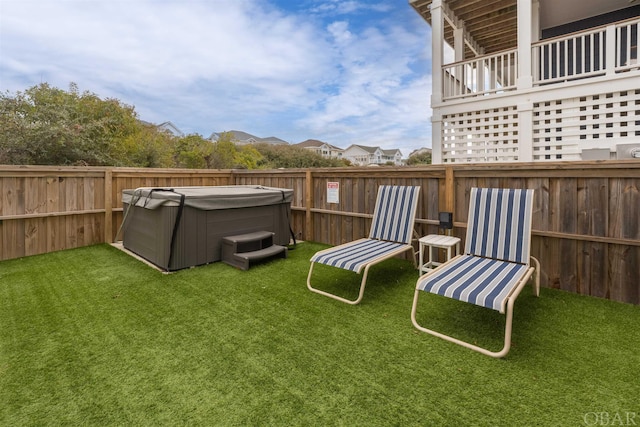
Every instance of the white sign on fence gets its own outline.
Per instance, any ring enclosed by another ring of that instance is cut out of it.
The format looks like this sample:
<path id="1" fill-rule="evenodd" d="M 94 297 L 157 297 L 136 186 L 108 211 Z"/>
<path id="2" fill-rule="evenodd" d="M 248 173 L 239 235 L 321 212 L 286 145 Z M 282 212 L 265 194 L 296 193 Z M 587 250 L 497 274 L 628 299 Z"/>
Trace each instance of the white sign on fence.
<path id="1" fill-rule="evenodd" d="M 327 202 L 329 203 L 333 203 L 338 204 L 339 202 L 339 182 L 327 182 Z"/>

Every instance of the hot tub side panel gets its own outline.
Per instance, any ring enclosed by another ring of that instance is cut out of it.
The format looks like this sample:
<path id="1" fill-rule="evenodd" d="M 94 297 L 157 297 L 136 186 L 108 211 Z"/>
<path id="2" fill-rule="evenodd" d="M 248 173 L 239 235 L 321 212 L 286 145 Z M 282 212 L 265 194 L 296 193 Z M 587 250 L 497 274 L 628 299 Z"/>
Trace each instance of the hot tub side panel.
<path id="1" fill-rule="evenodd" d="M 129 205 L 125 203 L 123 205 L 124 210 L 127 214 L 124 227 L 123 244 L 124 248 L 142 257 L 161 268 L 167 269 L 169 261 L 170 251 L 170 246 L 173 228 L 177 215 L 178 207 L 165 207 L 161 209 L 146 209 L 141 207 L 133 206 L 129 209 Z"/>
<path id="2" fill-rule="evenodd" d="M 223 237 L 261 231 L 269 231 L 274 232 L 274 243 L 280 245 L 288 245 L 290 241 L 290 232 L 287 211 L 289 205 L 281 204 L 279 205 L 260 206 L 249 208 L 208 211 L 206 229 L 207 251 L 212 260 L 217 261 L 221 260 L 222 242 Z"/>
<path id="3" fill-rule="evenodd" d="M 290 241 L 289 217 L 290 213 L 290 202 L 281 204 L 232 209 L 210 210 L 200 210 L 185 205 L 176 234 L 172 254 L 171 241 L 174 226 L 179 208 L 166 206 L 152 210 L 134 206 L 128 216 L 124 234 L 123 244 L 125 248 L 139 255 L 163 269 L 172 271 L 218 261 L 221 259 L 222 237 L 260 231 L 270 231 L 275 233 L 274 244 L 288 245 Z"/>
<path id="4" fill-rule="evenodd" d="M 258 206 L 247 208 L 215 210 L 204 211 L 186 207 L 176 237 L 174 252 L 169 270 L 175 270 L 196 265 L 200 265 L 221 260 L 222 238 L 226 236 L 242 234 L 258 231 L 270 231 L 275 233 L 274 243 L 282 245 L 288 245 L 290 232 L 288 217 L 289 204 L 278 204 L 280 205 Z"/>

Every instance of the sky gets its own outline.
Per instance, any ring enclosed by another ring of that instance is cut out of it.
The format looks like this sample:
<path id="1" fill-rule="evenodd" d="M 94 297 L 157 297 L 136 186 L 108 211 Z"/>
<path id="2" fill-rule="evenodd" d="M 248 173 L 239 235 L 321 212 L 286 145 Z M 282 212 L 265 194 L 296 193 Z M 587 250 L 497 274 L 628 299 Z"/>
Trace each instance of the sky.
<path id="1" fill-rule="evenodd" d="M 44 82 L 67 91 L 71 83 L 104 99 L 113 97 L 134 108 L 140 119 L 157 124 L 170 121 L 183 132 L 208 137 L 214 132 L 240 130 L 262 138 L 274 136 L 293 144 L 314 138 L 345 149 L 352 144 L 400 149 L 405 158 L 415 149 L 431 146 L 430 26 L 403 0 L 0 0 L 0 92 L 14 94 Z"/>

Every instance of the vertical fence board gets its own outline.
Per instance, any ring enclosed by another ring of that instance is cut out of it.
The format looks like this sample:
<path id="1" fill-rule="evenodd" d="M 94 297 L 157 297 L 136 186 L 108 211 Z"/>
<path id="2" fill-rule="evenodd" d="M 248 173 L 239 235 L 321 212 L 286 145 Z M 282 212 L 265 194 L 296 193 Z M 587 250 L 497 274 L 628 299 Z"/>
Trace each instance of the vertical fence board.
<path id="1" fill-rule="evenodd" d="M 577 193 L 578 197 L 578 214 L 576 232 L 583 235 L 606 236 L 606 226 L 608 214 L 607 204 L 608 200 L 608 180 L 604 178 L 590 178 L 578 179 Z M 605 297 L 608 292 L 607 288 L 608 262 L 608 249 L 606 243 L 584 242 L 578 242 L 576 255 L 577 261 L 577 292 L 583 294 L 591 294 L 596 296 Z"/>
<path id="2" fill-rule="evenodd" d="M 578 181 L 574 178 L 554 179 L 550 181 L 550 210 L 552 231 L 570 233 L 576 233 L 577 205 L 576 194 Z M 546 262 L 549 266 L 549 278 L 553 287 L 569 291 L 576 291 L 576 260 L 575 256 L 577 247 L 576 242 L 564 239 L 553 239 L 547 243 L 549 251 Z"/>
<path id="3" fill-rule="evenodd" d="M 24 201 L 25 199 L 24 214 L 32 214 L 41 212 L 41 205 L 44 209 L 44 199 L 41 192 L 40 183 L 42 179 L 38 177 L 24 177 L 24 184 L 25 194 Z M 39 248 L 40 240 L 38 236 L 42 231 L 40 228 L 42 225 L 38 218 L 30 218 L 24 220 L 24 235 L 25 255 L 32 255 L 42 253 Z"/>
<path id="4" fill-rule="evenodd" d="M 354 208 L 354 212 L 365 212 L 366 186 L 362 179 L 358 179 L 354 184 L 354 195 L 355 201 Z M 352 228 L 353 228 L 351 239 L 354 240 L 360 236 L 364 236 L 368 234 L 368 230 L 365 229 L 365 225 L 363 219 L 357 218 L 353 220 L 354 224 Z"/>
<path id="5" fill-rule="evenodd" d="M 356 212 L 357 206 L 357 195 L 354 191 L 355 180 L 350 178 L 346 178 L 341 186 L 340 190 L 343 194 L 340 199 L 344 198 L 345 202 L 343 206 L 341 206 L 341 210 L 351 212 Z M 346 242 L 354 240 L 354 217 L 347 217 L 344 222 L 341 235 L 341 241 Z"/>
<path id="6" fill-rule="evenodd" d="M 80 197 L 82 197 L 82 210 L 92 210 L 94 207 L 93 198 L 95 190 L 94 185 L 95 183 L 93 177 L 85 177 L 81 182 L 82 187 Z M 83 233 L 82 245 L 89 245 L 93 244 L 95 231 L 93 226 L 97 225 L 93 215 L 84 215 L 79 218 L 79 226 Z"/>
<path id="7" fill-rule="evenodd" d="M 611 185 L 610 200 L 609 204 L 611 220 L 608 228 L 609 235 L 616 237 L 636 240 L 640 239 L 640 179 L 620 179 Z M 619 301 L 624 301 L 640 305 L 640 247 L 627 247 L 620 245 L 610 245 L 610 285 L 611 293 L 606 297 Z"/>
<path id="8" fill-rule="evenodd" d="M 46 189 L 47 198 L 46 202 L 47 208 L 47 212 L 52 213 L 59 212 L 62 208 L 60 202 L 60 177 L 50 176 L 47 179 L 46 183 L 47 191 Z M 61 218 L 55 217 L 50 217 L 47 222 L 47 251 L 54 251 L 62 249 L 62 245 L 60 243 L 60 238 L 64 235 L 64 231 L 61 231 L 60 226 Z"/>
<path id="9" fill-rule="evenodd" d="M 549 178 L 537 177 L 528 179 L 526 187 L 535 189 L 533 212 L 532 219 L 532 229 L 537 230 L 549 230 L 550 226 L 549 222 L 550 218 L 549 183 Z M 548 239 L 542 238 L 537 236 L 533 236 L 532 241 L 532 246 L 531 251 L 533 256 L 539 260 L 541 264 L 547 266 L 547 257 L 543 255 L 547 254 L 547 248 L 549 244 Z M 541 286 L 548 286 L 549 280 L 548 268 L 546 266 L 541 272 L 540 278 Z"/>
<path id="10" fill-rule="evenodd" d="M 420 218 L 427 219 L 434 219 L 438 218 L 438 214 L 440 211 L 438 208 L 440 202 L 439 191 L 439 180 L 431 178 L 426 180 L 426 185 L 422 185 L 421 191 L 422 207 L 420 214 Z M 433 226 L 425 226 L 425 230 L 422 231 L 422 235 L 433 234 L 437 231 L 437 227 Z M 455 213 L 455 193 L 450 194 L 451 204 L 451 212 Z M 452 186 L 451 190 L 455 192 L 455 186 Z"/>
<path id="11" fill-rule="evenodd" d="M 2 239 L 3 253 L 10 258 L 15 258 L 25 256 L 25 220 L 16 220 L 3 223 L 2 232 L 3 232 Z M 15 215 L 24 214 L 24 179 L 13 177 L 8 177 L 4 179 L 4 189 L 2 205 L 3 205 L 3 215 Z"/>
<path id="12" fill-rule="evenodd" d="M 78 178 L 74 177 L 70 177 L 64 180 L 65 186 L 65 206 L 66 210 L 71 212 L 79 210 L 78 203 Z M 70 215 L 65 218 L 66 238 L 65 248 L 75 248 L 82 240 L 78 238 L 78 219 L 76 215 Z"/>

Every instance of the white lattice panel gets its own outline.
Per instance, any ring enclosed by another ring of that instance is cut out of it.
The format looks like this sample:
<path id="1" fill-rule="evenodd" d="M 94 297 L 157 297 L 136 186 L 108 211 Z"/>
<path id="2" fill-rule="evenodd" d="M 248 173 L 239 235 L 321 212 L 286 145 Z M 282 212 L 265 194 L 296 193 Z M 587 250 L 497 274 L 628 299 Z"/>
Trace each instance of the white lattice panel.
<path id="1" fill-rule="evenodd" d="M 448 115 L 443 117 L 442 159 L 444 163 L 465 162 L 508 162 L 518 160 L 518 116 L 515 105 L 511 107 Z"/>
<path id="2" fill-rule="evenodd" d="M 637 142 L 640 135 L 640 89 L 637 90 L 558 100 L 551 102 L 534 104 L 533 135 L 533 161 L 556 160 L 581 160 L 581 150 L 599 148 L 614 151 L 616 144 Z"/>

